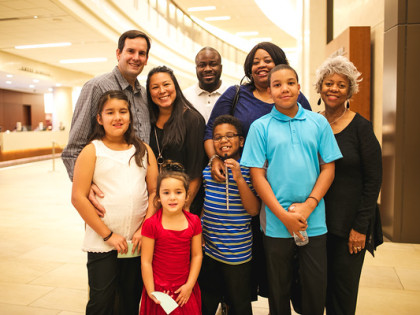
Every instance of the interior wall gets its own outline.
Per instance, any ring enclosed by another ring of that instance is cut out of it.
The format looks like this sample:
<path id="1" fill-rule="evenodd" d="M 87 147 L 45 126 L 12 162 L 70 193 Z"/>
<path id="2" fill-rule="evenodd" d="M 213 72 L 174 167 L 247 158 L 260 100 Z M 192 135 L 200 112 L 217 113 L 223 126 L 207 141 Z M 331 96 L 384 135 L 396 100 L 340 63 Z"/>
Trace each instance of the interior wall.
<path id="1" fill-rule="evenodd" d="M 39 122 L 45 122 L 44 98 L 43 94 L 27 93 L 8 90 L 0 89 L 0 124 L 2 133 L 7 130 L 13 131 L 16 127 L 16 122 L 24 122 L 24 114 L 23 105 L 31 105 L 31 127 L 33 131 L 38 126 Z"/>
<path id="2" fill-rule="evenodd" d="M 372 121 L 377 138 L 382 144 L 382 124 L 383 82 L 384 28 L 384 0 L 355 0 L 351 1 L 345 0 L 334 0 L 333 18 L 333 30 L 334 38 L 351 26 L 371 26 L 371 58 L 372 63 L 371 76 L 372 88 L 371 92 L 372 106 L 371 110 L 372 116 Z"/>

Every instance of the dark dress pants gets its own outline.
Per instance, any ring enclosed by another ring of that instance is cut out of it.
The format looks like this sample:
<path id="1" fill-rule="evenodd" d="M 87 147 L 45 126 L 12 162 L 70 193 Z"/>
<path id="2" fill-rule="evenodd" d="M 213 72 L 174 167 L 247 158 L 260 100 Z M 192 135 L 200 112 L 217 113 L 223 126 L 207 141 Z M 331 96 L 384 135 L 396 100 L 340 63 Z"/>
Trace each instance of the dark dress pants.
<path id="1" fill-rule="evenodd" d="M 328 233 L 327 238 L 328 275 L 327 292 L 327 297 L 326 310 L 328 315 L 348 315 L 355 314 L 360 276 L 366 251 L 365 249 L 356 254 L 350 254 L 348 247 L 348 239 L 336 236 L 332 234 Z"/>
<path id="2" fill-rule="evenodd" d="M 307 245 L 301 247 L 297 247 L 292 238 L 273 238 L 264 235 L 264 246 L 266 254 L 269 291 L 269 303 L 270 315 L 280 315 L 291 314 L 290 302 L 291 296 L 294 268 L 293 264 L 297 256 L 299 267 L 298 273 L 301 287 L 301 306 L 302 314 L 307 315 L 323 315 L 326 296 L 327 276 L 326 235 L 310 237 Z"/>
<path id="3" fill-rule="evenodd" d="M 86 314 L 105 315 L 139 315 L 139 306 L 143 284 L 141 274 L 141 264 L 140 257 L 130 258 L 117 258 L 117 251 L 113 251 L 104 253 L 94 253 L 88 252 L 88 260 L 87 264 L 89 285 L 89 300 L 86 307 Z"/>
<path id="4" fill-rule="evenodd" d="M 229 307 L 229 315 L 252 315 L 251 296 L 251 263 L 249 262 L 237 265 L 230 265 L 215 260 L 204 254 L 202 267 L 199 278 L 199 283 L 201 291 L 202 303 L 202 315 L 215 315 L 219 302 L 226 301 Z"/>

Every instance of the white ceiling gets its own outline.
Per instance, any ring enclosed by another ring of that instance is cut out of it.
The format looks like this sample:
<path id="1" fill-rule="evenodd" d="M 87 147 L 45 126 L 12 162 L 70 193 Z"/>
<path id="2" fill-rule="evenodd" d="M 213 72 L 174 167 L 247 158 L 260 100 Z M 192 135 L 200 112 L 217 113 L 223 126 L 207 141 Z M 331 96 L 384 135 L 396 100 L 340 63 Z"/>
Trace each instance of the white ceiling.
<path id="1" fill-rule="evenodd" d="M 62 6 L 59 0 L 0 0 L 0 51 L 23 57 L 53 66 L 79 72 L 83 78 L 87 75 L 94 76 L 111 70 L 116 63 L 115 52 L 117 39 L 119 34 L 115 34 L 115 40 L 106 37 Z M 217 6 L 215 11 L 190 13 L 202 20 L 207 16 L 229 15 L 231 19 L 227 21 L 206 22 L 231 34 L 247 31 L 259 31 L 258 37 L 271 37 L 272 41 L 283 47 L 292 47 L 296 45 L 296 40 L 268 20 L 253 0 L 178 0 L 174 1 L 187 13 L 187 8 L 194 6 L 211 5 Z M 7 65 L 0 65 L 0 88 L 28 91 L 45 92 L 47 88 L 58 82 L 52 82 L 47 76 L 45 79 L 37 77 L 40 81 L 35 83 L 30 73 L 24 71 L 14 72 L 12 78 L 7 77 Z M 43 48 L 20 50 L 13 48 L 18 45 L 39 44 L 54 42 L 71 42 L 72 46 L 55 48 Z M 94 63 L 66 64 L 59 63 L 63 59 L 92 58 L 95 57 L 104 57 L 108 59 L 106 62 Z M 28 88 L 31 83 L 36 87 Z M 12 81 L 11 85 L 5 81 Z"/>

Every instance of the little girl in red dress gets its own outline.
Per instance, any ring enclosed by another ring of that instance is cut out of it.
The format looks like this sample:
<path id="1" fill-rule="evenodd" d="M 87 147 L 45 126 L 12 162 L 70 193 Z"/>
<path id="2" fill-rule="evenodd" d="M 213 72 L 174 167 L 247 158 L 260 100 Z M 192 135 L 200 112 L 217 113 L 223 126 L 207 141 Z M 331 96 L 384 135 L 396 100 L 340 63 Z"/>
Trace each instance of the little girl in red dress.
<path id="1" fill-rule="evenodd" d="M 142 230 L 142 248 L 141 263 L 144 286 L 140 310 L 140 315 L 167 315 L 151 292 L 158 291 L 167 293 L 180 305 L 169 314 L 174 315 L 180 314 L 189 315 L 201 314 L 201 293 L 197 281 L 202 261 L 201 235 L 202 231 L 199 217 L 182 209 L 187 199 L 188 183 L 188 177 L 185 173 L 181 164 L 168 161 L 162 165 L 162 169 L 159 175 L 156 194 L 156 199 L 163 207 L 152 216 L 144 222 Z"/>

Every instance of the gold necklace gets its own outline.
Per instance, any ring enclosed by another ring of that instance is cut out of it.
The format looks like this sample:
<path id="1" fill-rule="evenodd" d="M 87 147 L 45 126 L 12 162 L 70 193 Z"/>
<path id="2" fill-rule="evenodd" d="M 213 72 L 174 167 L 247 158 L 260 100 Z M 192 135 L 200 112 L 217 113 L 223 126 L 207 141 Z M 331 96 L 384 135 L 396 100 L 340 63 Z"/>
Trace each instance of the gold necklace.
<path id="1" fill-rule="evenodd" d="M 332 122 L 328 124 L 332 125 L 342 118 L 346 113 L 348 110 L 346 107 L 342 115 L 341 113 L 341 116 L 340 116 Z"/>

